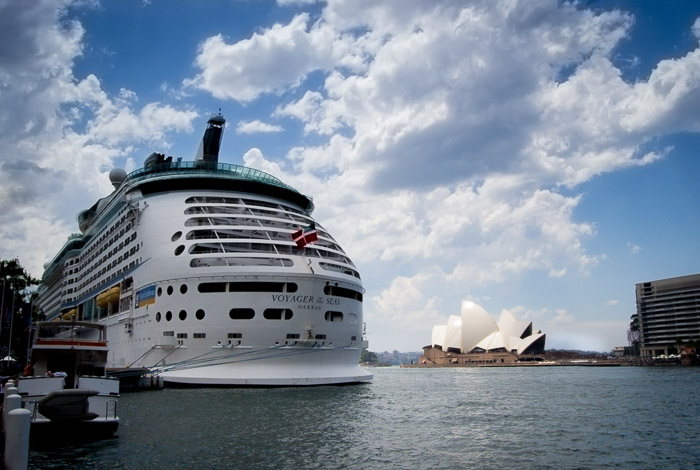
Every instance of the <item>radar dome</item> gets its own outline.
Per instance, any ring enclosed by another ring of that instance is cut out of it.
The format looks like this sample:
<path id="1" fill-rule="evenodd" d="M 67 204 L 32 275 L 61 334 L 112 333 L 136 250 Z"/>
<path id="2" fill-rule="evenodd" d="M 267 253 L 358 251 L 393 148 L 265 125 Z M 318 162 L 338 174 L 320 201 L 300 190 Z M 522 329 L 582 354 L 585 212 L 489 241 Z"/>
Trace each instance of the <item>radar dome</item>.
<path id="1" fill-rule="evenodd" d="M 121 185 L 126 178 L 127 175 L 125 170 L 120 168 L 115 168 L 110 171 L 109 175 L 110 181 L 116 190 Z"/>

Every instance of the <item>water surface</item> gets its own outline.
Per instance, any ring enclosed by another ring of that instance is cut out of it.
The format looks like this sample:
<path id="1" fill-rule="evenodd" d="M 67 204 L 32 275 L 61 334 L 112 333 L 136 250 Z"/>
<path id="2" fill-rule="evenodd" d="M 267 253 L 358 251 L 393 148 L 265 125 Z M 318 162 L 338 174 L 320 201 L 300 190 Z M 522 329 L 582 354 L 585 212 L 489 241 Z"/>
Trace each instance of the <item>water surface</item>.
<path id="1" fill-rule="evenodd" d="M 428 469 L 633 468 L 700 468 L 700 394 L 700 368 L 586 367 L 406 369 L 394 368 L 373 368 L 374 380 L 371 384 L 337 387 L 249 389 L 174 389 L 122 394 L 119 411 L 122 422 L 116 439 L 77 445 L 45 445 L 31 451 L 29 468 L 160 469 L 194 468 L 361 469 Z"/>

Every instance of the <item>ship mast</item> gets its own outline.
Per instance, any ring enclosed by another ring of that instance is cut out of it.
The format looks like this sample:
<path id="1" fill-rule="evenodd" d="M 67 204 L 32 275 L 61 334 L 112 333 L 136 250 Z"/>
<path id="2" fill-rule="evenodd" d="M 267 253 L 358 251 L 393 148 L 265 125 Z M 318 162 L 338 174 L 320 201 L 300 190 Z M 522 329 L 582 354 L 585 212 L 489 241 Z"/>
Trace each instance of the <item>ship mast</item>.
<path id="1" fill-rule="evenodd" d="M 206 129 L 195 159 L 217 164 L 221 142 L 226 121 L 219 110 L 218 115 L 213 116 L 208 120 Z"/>

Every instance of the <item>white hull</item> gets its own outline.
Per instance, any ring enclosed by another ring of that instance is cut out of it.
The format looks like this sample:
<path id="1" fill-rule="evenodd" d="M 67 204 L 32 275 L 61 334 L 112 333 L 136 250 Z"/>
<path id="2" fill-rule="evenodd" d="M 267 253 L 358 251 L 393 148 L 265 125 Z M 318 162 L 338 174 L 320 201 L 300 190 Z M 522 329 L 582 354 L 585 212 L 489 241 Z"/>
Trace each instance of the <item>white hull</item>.
<path id="1" fill-rule="evenodd" d="M 73 236 L 46 269 L 38 302 L 48 319 L 73 317 L 106 325 L 109 347 L 106 369 L 147 368 L 163 377 L 164 382 L 197 385 L 250 385 L 273 386 L 337 384 L 370 381 L 373 376 L 358 366 L 363 340 L 362 283 L 353 264 L 334 239 L 317 223 L 317 236 L 306 247 L 296 244 L 292 234 L 316 223 L 310 216 L 314 204 L 309 199 L 269 175 L 242 167 L 214 163 L 180 162 L 141 169 L 115 183 L 115 192 L 78 216 L 82 234 Z"/>

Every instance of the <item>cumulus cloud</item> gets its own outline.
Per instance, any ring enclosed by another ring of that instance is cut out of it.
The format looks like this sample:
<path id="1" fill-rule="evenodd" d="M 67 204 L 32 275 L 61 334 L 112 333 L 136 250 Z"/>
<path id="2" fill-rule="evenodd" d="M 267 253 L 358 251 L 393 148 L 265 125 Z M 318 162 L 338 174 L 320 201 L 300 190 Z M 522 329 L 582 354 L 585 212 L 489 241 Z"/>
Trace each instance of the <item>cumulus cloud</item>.
<path id="1" fill-rule="evenodd" d="M 283 130 L 282 126 L 265 123 L 259 120 L 255 120 L 251 121 L 240 121 L 236 128 L 236 132 L 239 134 L 272 133 L 282 132 Z"/>
<path id="2" fill-rule="evenodd" d="M 374 287 L 366 311 L 367 317 L 393 323 L 405 314 L 411 325 L 441 323 L 430 319 L 451 313 L 450 302 L 536 271 L 557 279 L 589 274 L 606 254 L 589 252 L 586 242 L 597 235 L 595 222 L 577 219 L 580 185 L 602 174 L 650 164 L 667 157 L 672 149 L 655 145 L 658 137 L 676 132 L 700 132 L 700 48 L 657 63 L 648 76 L 629 82 L 615 60 L 616 49 L 634 27 L 634 16 L 621 10 L 593 11 L 576 2 L 490 0 L 425 2 L 421 1 L 332 0 L 313 7 L 318 15 L 302 12 L 234 42 L 223 32 L 202 40 L 195 61 L 197 73 L 185 80 L 176 98 L 203 92 L 217 98 L 247 104 L 262 98 L 279 100 L 269 118 L 298 121 L 306 134 L 280 160 L 253 147 L 244 154 L 244 163 L 268 172 L 314 196 L 317 217 L 361 267 L 367 285 Z M 97 76 L 73 77 L 73 62 L 82 54 L 84 27 L 64 14 L 67 2 L 34 1 L 29 5 L 0 1 L 0 56 L 0 123 L 0 143 L 3 152 L 0 200 L 7 208 L 19 202 L 46 200 L 41 188 L 53 188 L 56 197 L 47 201 L 47 211 L 25 214 L 26 223 L 61 228 L 72 217 L 58 214 L 108 192 L 106 174 L 115 158 L 128 158 L 141 142 L 167 147 L 169 132 L 189 132 L 197 111 L 156 102 L 142 103 L 130 89 L 108 95 Z M 262 120 L 240 120 L 237 133 L 280 132 L 284 129 Z M 311 8 L 305 0 L 279 0 L 289 11 Z M 563 312 L 554 317 L 553 324 L 572 324 L 573 315 Z M 81 194 L 61 182 L 82 177 Z M 4 212 L 0 226 L 7 227 L 20 214 Z M 690 31 L 700 40 L 700 18 Z M 163 82 L 163 94 L 176 94 L 167 82 Z M 640 252 L 636 245 L 629 244 L 630 253 Z M 37 245 L 40 234 L 25 244 Z"/>
<path id="3" fill-rule="evenodd" d="M 554 278 L 590 273 L 605 255 L 586 252 L 586 241 L 596 235 L 595 223 L 575 220 L 574 214 L 582 197 L 570 191 L 598 175 L 634 166 L 648 165 L 666 156 L 671 149 L 649 146 L 657 136 L 679 131 L 698 131 L 700 96 L 700 49 L 658 64 L 647 79 L 629 83 L 614 63 L 615 48 L 634 26 L 633 15 L 619 10 L 593 12 L 573 3 L 541 1 L 387 2 L 330 0 L 316 23 L 303 13 L 236 43 L 227 44 L 220 35 L 206 40 L 196 61 L 202 71 L 188 83 L 219 97 L 247 102 L 265 93 L 279 93 L 283 100 L 272 115 L 300 120 L 306 133 L 321 137 L 320 144 L 292 149 L 287 156 L 284 179 L 310 192 L 319 201 L 317 215 L 359 263 L 376 267 L 389 262 L 402 273 L 383 281 L 368 314 L 391 319 L 398 310 L 412 318 L 436 316 L 436 300 L 428 293 L 440 288 L 472 290 L 503 282 L 537 269 Z M 313 70 L 325 75 L 323 86 L 300 94 L 293 92 Z M 563 310 L 551 321 L 559 325 L 575 319 Z M 267 159 L 259 153 L 257 162 L 265 167 Z"/>
<path id="4" fill-rule="evenodd" d="M 149 103 L 140 106 L 133 90 L 121 89 L 114 97 L 107 94 L 94 74 L 81 78 L 73 76 L 73 63 L 82 52 L 83 27 L 76 21 L 67 19 L 64 12 L 70 2 L 38 1 L 20 5 L 16 2 L 0 1 L 0 95 L 3 101 L 0 117 L 0 204 L 4 209 L 0 214 L 0 236 L 5 241 L 0 249 L 0 258 L 19 257 L 20 261 L 35 276 L 41 276 L 42 267 L 64 242 L 68 233 L 75 229 L 74 218 L 76 208 L 109 193 L 111 189 L 107 175 L 116 157 L 127 157 L 137 144 L 147 142 L 167 146 L 166 134 L 173 131 L 188 132 L 197 113 L 191 110 L 178 110 L 168 105 Z"/>
<path id="5" fill-rule="evenodd" d="M 324 36 L 323 31 L 315 30 L 313 34 L 306 32 L 309 19 L 308 14 L 299 14 L 287 25 L 278 24 L 235 44 L 227 44 L 224 37 L 220 34 L 209 38 L 202 43 L 197 59 L 197 64 L 203 71 L 195 77 L 185 81 L 184 85 L 206 90 L 217 98 L 230 99 L 246 102 L 253 100 L 263 93 L 280 92 L 299 84 L 308 73 L 318 68 L 330 65 L 332 57 L 330 46 L 333 42 Z"/>

